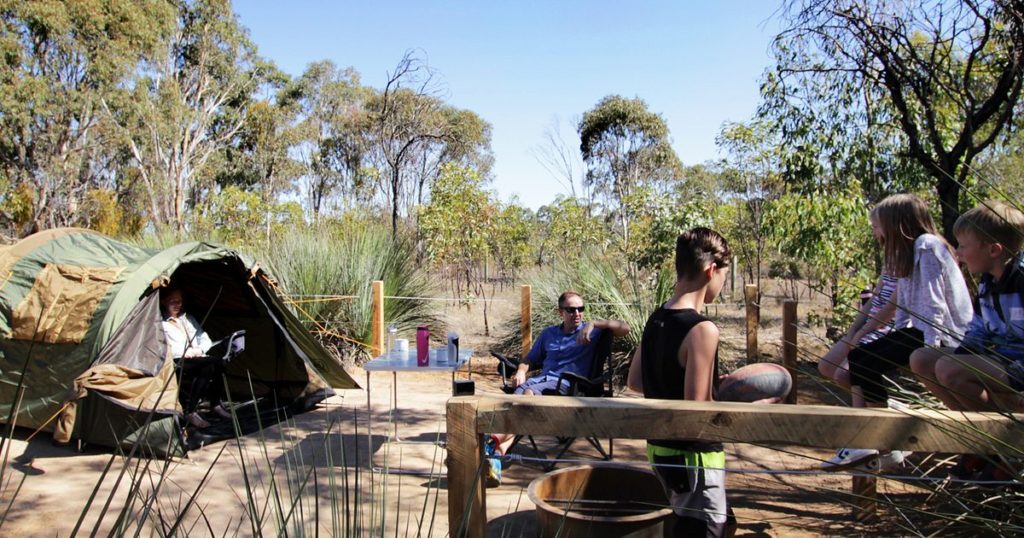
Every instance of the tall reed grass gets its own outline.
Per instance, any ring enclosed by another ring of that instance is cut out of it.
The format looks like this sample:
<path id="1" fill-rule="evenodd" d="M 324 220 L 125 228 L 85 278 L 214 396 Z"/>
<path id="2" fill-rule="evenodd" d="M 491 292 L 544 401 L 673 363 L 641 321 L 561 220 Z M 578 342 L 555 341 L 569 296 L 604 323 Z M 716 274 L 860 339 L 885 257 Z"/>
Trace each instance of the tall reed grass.
<path id="1" fill-rule="evenodd" d="M 237 417 L 232 418 L 237 438 L 202 449 L 214 453 L 198 471 L 183 458 L 156 459 L 147 457 L 139 440 L 128 448 L 114 449 L 99 467 L 95 483 L 83 498 L 66 498 L 67 521 L 55 522 L 51 532 L 73 525 L 70 535 L 149 536 L 332 536 L 433 535 L 447 520 L 439 511 L 439 480 L 428 480 L 420 502 L 402 496 L 400 481 L 397 489 L 387 470 L 401 465 L 401 457 L 393 455 L 386 444 L 379 449 L 381 469 L 372 470 L 373 454 L 368 452 L 367 433 L 358 427 L 364 420 L 353 407 L 330 407 L 313 423 L 323 426 L 313 434 L 294 435 L 302 426 L 293 418 L 281 416 L 277 427 L 242 437 Z M 0 434 L 0 529 L 4 529 L 13 507 L 17 513 L 36 501 L 18 496 L 23 486 L 45 472 L 32 468 L 32 461 L 19 461 L 12 452 L 13 428 L 8 425 Z M 437 443 L 428 471 L 438 479 L 442 473 L 442 450 Z M 239 475 L 238 480 L 225 483 L 222 476 L 212 490 L 217 474 Z M 395 426 L 390 420 L 378 423 L 382 431 L 391 431 Z M 225 493 L 229 498 L 210 496 Z"/>
<path id="2" fill-rule="evenodd" d="M 390 231 L 377 223 L 347 221 L 316 227 L 292 229 L 269 243 L 256 255 L 279 282 L 282 290 L 293 297 L 297 316 L 315 329 L 316 324 L 329 330 L 322 334 L 326 343 L 334 345 L 347 356 L 359 361 L 370 357 L 372 303 L 370 290 L 372 281 L 383 280 L 385 300 L 384 317 L 386 325 L 395 325 L 400 335 L 413 334 L 418 324 L 435 325 L 439 318 L 433 302 L 408 298 L 427 297 L 431 288 L 429 273 L 419 267 L 412 241 L 392 237 Z"/>

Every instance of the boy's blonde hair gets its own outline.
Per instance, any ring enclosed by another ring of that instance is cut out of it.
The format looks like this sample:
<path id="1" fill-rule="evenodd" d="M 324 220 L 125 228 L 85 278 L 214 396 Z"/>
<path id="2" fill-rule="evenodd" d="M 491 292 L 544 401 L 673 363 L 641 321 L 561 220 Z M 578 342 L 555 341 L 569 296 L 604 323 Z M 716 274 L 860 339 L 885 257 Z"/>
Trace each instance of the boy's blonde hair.
<path id="1" fill-rule="evenodd" d="M 1014 257 L 1020 252 L 1024 236 L 1024 213 L 1009 205 L 999 201 L 987 201 L 982 203 L 961 215 L 954 224 L 953 231 L 956 235 L 971 233 L 980 241 L 991 244 L 997 243 L 1002 245 L 1009 257 Z"/>

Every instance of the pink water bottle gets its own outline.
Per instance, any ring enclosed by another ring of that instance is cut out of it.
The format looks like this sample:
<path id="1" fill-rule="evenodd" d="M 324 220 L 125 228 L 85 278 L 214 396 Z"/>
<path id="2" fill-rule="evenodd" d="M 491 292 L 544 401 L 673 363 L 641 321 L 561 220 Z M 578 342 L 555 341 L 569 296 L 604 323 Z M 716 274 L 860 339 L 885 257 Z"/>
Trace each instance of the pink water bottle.
<path id="1" fill-rule="evenodd" d="M 429 365 L 429 328 L 426 326 L 418 326 L 416 335 L 417 365 L 421 367 Z"/>

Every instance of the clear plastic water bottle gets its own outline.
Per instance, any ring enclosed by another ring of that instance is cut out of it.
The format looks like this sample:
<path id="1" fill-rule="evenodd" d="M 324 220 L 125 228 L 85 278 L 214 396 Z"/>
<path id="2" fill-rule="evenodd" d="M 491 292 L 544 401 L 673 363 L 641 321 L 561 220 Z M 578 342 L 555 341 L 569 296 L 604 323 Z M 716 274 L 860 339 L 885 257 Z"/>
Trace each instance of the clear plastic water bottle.
<path id="1" fill-rule="evenodd" d="M 397 328 L 395 324 L 389 324 L 387 331 L 387 345 L 386 349 L 389 356 L 394 355 L 396 343 L 397 335 Z"/>

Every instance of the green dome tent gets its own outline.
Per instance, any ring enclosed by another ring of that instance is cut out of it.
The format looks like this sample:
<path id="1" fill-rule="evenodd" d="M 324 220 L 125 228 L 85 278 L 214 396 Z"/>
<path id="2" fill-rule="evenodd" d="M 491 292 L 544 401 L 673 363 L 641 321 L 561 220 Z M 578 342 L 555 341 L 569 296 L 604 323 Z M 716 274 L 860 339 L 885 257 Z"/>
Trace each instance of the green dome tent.
<path id="1" fill-rule="evenodd" d="M 272 279 L 257 266 L 228 248 L 200 242 L 183 243 L 163 250 L 146 249 L 122 243 L 92 231 L 80 229 L 52 229 L 35 234 L 0 250 L 0 421 L 6 421 L 17 403 L 16 425 L 53 430 L 56 441 L 76 439 L 105 446 L 128 448 L 137 442 L 145 452 L 159 455 L 182 454 L 186 448 L 214 440 L 197 431 L 191 440 L 181 437 L 177 381 L 161 325 L 158 289 L 172 281 L 185 293 L 187 307 L 214 340 L 243 328 L 246 332 L 246 349 L 226 366 L 225 377 L 232 401 L 250 401 L 266 418 L 306 411 L 334 393 L 331 387 L 350 388 L 358 386 L 339 364 L 306 331 L 276 293 Z M 23 387 L 22 398 L 17 402 L 18 387 Z M 218 438 L 234 434 L 231 427 Z"/>

